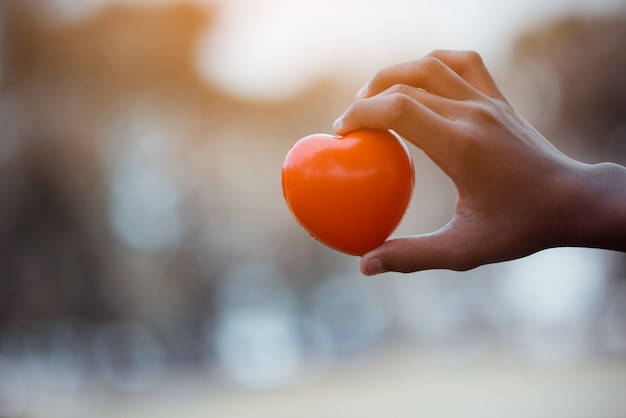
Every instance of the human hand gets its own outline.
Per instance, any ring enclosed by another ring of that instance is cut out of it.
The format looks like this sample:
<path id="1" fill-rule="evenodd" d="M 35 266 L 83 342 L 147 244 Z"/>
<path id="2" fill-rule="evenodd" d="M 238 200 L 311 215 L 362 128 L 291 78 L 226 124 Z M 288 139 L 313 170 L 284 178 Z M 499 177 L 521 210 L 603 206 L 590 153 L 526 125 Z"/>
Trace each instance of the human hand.
<path id="1" fill-rule="evenodd" d="M 424 151 L 453 181 L 459 193 L 453 217 L 447 225 L 433 233 L 390 240 L 361 257 L 361 270 L 366 276 L 387 271 L 410 272 L 435 268 L 466 270 L 485 264 L 518 258 L 546 248 L 565 245 L 588 245 L 606 247 L 606 238 L 612 239 L 613 244 L 624 245 L 624 237 L 592 236 L 588 215 L 599 206 L 598 186 L 590 186 L 590 179 L 606 179 L 607 174 L 617 172 L 624 179 L 623 167 L 598 168 L 577 162 L 561 153 L 516 112 L 499 89 L 477 52 L 438 50 L 421 59 L 384 68 L 358 93 L 357 99 L 335 123 L 335 133 L 343 135 L 360 128 L 391 129 Z M 610 235 L 610 224 L 600 231 Z M 624 191 L 625 180 L 618 189 Z"/>

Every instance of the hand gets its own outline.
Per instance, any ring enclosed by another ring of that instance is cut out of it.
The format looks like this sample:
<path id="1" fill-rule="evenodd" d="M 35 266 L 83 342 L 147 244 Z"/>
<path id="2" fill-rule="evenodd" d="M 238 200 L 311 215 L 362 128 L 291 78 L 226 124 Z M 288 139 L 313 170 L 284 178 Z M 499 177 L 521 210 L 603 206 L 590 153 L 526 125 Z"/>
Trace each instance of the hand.
<path id="1" fill-rule="evenodd" d="M 518 258 L 549 247 L 570 245 L 599 247 L 626 250 L 626 169 L 612 164 L 587 165 L 567 157 L 553 146 L 513 109 L 499 89 L 478 53 L 439 50 L 416 61 L 398 64 L 383 69 L 359 92 L 357 99 L 334 124 L 336 134 L 343 135 L 360 128 L 391 129 L 424 151 L 453 181 L 459 193 L 453 218 L 446 226 L 433 233 L 390 240 L 361 257 L 361 271 L 367 275 L 390 271 L 409 272 L 436 268 L 467 270 L 485 264 Z"/>

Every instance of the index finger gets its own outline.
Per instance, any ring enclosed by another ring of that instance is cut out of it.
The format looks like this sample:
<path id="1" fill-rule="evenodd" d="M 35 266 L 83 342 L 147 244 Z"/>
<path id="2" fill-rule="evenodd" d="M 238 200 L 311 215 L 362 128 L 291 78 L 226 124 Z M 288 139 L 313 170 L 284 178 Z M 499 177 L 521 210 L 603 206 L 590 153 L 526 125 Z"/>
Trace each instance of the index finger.
<path id="1" fill-rule="evenodd" d="M 369 83 L 360 90 L 357 97 L 362 98 L 373 96 L 397 84 L 404 84 L 424 89 L 438 95 L 453 99 L 462 100 L 481 94 L 496 98 L 504 98 L 479 54 L 473 51 L 463 51 L 435 50 L 421 59 L 385 67 L 376 74 Z"/>

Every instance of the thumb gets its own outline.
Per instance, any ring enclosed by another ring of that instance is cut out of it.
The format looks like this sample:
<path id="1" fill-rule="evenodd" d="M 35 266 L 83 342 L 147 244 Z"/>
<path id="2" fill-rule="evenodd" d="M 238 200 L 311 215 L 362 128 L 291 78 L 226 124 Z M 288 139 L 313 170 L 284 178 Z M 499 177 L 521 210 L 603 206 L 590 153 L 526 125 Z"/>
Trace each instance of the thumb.
<path id="1" fill-rule="evenodd" d="M 361 272 L 365 275 L 370 276 L 386 272 L 398 272 L 407 273 L 430 269 L 448 269 L 462 271 L 471 269 L 479 265 L 467 243 L 456 230 L 449 225 L 431 234 L 399 238 L 387 241 L 361 257 L 360 264 Z"/>

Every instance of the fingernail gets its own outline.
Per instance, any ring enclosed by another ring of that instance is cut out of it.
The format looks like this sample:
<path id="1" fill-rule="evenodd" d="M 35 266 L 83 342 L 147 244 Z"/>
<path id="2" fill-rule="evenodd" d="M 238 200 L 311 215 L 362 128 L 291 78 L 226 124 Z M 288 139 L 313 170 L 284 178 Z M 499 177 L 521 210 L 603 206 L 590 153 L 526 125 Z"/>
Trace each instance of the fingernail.
<path id="1" fill-rule="evenodd" d="M 379 274 L 384 272 L 384 269 L 383 269 L 381 260 L 377 258 L 374 258 L 367 261 L 365 274 L 370 275 L 374 275 Z"/>
<path id="2" fill-rule="evenodd" d="M 333 128 L 336 132 L 337 131 L 342 127 L 343 123 L 343 116 L 341 116 L 335 120 L 333 124 Z"/>
<path id="3" fill-rule="evenodd" d="M 357 92 L 356 97 L 358 99 L 365 97 L 367 90 L 368 85 L 365 85 Z"/>

